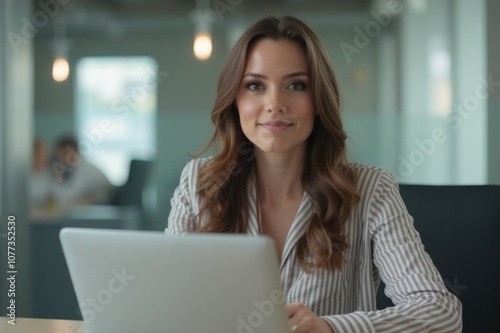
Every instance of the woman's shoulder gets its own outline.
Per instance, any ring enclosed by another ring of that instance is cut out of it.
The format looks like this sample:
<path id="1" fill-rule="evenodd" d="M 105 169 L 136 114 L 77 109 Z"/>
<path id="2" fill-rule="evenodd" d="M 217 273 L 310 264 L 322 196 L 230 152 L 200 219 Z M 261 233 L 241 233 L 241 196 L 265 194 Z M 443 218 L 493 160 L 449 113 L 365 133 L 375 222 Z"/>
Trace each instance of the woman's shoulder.
<path id="1" fill-rule="evenodd" d="M 374 191 L 378 188 L 383 187 L 391 187 L 398 186 L 398 180 L 393 174 L 386 170 L 382 168 L 363 164 L 359 163 L 350 163 L 350 166 L 356 175 L 358 191 L 362 194 L 366 194 Z"/>
<path id="2" fill-rule="evenodd" d="M 366 217 L 381 213 L 390 207 L 398 210 L 402 207 L 399 192 L 399 185 L 395 176 L 391 173 L 383 168 L 356 163 L 349 164 L 357 176 L 357 180 L 356 185 L 360 199 L 356 208 L 361 215 Z"/>
<path id="3" fill-rule="evenodd" d="M 394 177 L 390 172 L 380 167 L 364 164 L 356 162 L 352 162 L 348 164 L 357 174 L 361 174 L 380 175 L 388 175 L 392 177 Z"/>
<path id="4" fill-rule="evenodd" d="M 209 162 L 214 158 L 212 157 L 203 157 L 199 158 L 194 158 L 189 161 L 184 167 L 182 172 L 183 176 L 185 174 L 197 174 L 201 166 Z"/>

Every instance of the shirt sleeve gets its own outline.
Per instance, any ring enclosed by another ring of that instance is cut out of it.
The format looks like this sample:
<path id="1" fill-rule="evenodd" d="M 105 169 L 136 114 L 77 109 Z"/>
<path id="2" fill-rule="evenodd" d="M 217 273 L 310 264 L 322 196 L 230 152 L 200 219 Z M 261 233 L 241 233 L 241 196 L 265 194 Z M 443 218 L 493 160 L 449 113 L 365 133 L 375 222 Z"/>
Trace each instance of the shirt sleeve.
<path id="1" fill-rule="evenodd" d="M 386 286 L 386 293 L 396 305 L 382 310 L 365 312 L 360 311 L 348 314 L 321 317 L 330 324 L 335 333 L 352 332 L 403 333 L 420 332 L 462 332 L 461 304 L 457 298 L 447 290 L 438 271 L 433 264 L 431 259 L 425 251 L 419 235 L 413 226 L 413 219 L 409 214 L 400 195 L 397 180 L 389 173 L 383 171 L 373 192 L 367 214 L 373 250 L 373 262 Z"/>
<path id="2" fill-rule="evenodd" d="M 191 160 L 184 168 L 181 174 L 180 183 L 174 192 L 174 194 L 171 200 L 171 210 L 168 219 L 168 225 L 164 232 L 168 235 L 176 235 L 185 233 L 195 229 L 196 227 L 197 216 L 196 193 L 196 186 L 198 171 L 198 166 L 195 160 Z"/>

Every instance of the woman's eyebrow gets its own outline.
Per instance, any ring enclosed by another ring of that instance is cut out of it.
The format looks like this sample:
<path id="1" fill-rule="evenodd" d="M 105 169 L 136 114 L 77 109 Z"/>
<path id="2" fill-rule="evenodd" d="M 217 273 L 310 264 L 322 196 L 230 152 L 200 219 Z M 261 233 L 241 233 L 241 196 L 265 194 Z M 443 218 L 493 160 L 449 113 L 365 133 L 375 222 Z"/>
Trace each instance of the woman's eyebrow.
<path id="1" fill-rule="evenodd" d="M 303 71 L 297 71 L 299 72 L 294 72 L 286 75 L 282 78 L 290 78 L 300 76 L 305 76 L 309 77 L 309 74 Z"/>
<path id="2" fill-rule="evenodd" d="M 266 77 L 265 75 L 251 72 L 247 72 L 249 73 L 244 74 L 243 78 L 246 77 L 252 77 L 256 78 L 267 79 L 267 75 Z"/>
<path id="3" fill-rule="evenodd" d="M 290 73 L 283 76 L 284 79 L 300 76 L 305 76 L 309 77 L 309 74 L 306 72 L 302 71 L 298 71 L 296 72 Z M 251 77 L 265 79 L 269 78 L 265 75 L 257 73 L 251 72 L 247 72 L 249 73 L 245 73 L 243 77 Z"/>

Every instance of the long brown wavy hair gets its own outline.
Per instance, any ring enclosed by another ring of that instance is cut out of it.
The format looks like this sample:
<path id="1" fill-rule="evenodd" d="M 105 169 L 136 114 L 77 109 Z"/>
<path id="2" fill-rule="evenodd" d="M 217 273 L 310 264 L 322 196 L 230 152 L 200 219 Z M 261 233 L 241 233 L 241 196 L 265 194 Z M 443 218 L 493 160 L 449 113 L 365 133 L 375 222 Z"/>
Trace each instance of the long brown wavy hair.
<path id="1" fill-rule="evenodd" d="M 240 125 L 236 99 L 244 72 L 248 51 L 252 45 L 264 38 L 269 38 L 274 40 L 287 39 L 297 42 L 303 49 L 307 57 L 311 82 L 311 89 L 314 107 L 317 112 L 313 129 L 308 141 L 301 182 L 304 189 L 313 199 L 313 212 L 307 231 L 298 241 L 296 256 L 302 268 L 308 271 L 323 268 L 332 270 L 343 268 L 344 254 L 349 245 L 343 228 L 359 198 L 356 186 L 356 177 L 346 158 L 346 136 L 341 122 L 339 90 L 336 77 L 328 54 L 315 34 L 306 24 L 294 17 L 267 17 L 257 22 L 246 31 L 231 50 L 224 64 L 218 81 L 217 96 L 211 115 L 211 119 L 215 126 L 215 131 L 209 143 L 196 157 L 206 151 L 213 144 L 218 152 L 200 168 L 197 186 L 197 194 L 201 197 L 202 201 L 198 219 L 203 221 L 195 231 L 221 233 L 247 233 L 249 202 L 247 191 L 247 185 L 255 170 L 255 157 L 252 143 L 245 136 Z"/>

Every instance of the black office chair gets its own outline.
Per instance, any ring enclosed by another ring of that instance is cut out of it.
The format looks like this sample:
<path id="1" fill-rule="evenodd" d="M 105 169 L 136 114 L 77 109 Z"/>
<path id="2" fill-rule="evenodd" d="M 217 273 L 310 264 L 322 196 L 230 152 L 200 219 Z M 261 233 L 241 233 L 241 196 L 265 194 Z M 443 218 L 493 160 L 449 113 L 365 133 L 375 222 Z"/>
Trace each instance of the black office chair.
<path id="1" fill-rule="evenodd" d="M 116 189 L 114 196 L 111 202 L 113 205 L 124 206 L 135 206 L 142 209 L 142 196 L 150 171 L 151 161 L 141 160 L 132 160 L 130 164 L 129 176 L 126 183 Z"/>
<path id="2" fill-rule="evenodd" d="M 500 185 L 476 186 L 442 186 L 400 185 L 400 192 L 409 212 L 413 216 L 415 227 L 420 234 L 426 249 L 443 278 L 448 289 L 459 298 L 463 306 L 463 314 L 464 332 L 500 332 L 500 192 Z M 377 305 L 379 309 L 394 305 L 383 293 L 384 286 L 382 282 L 377 294 Z"/>

